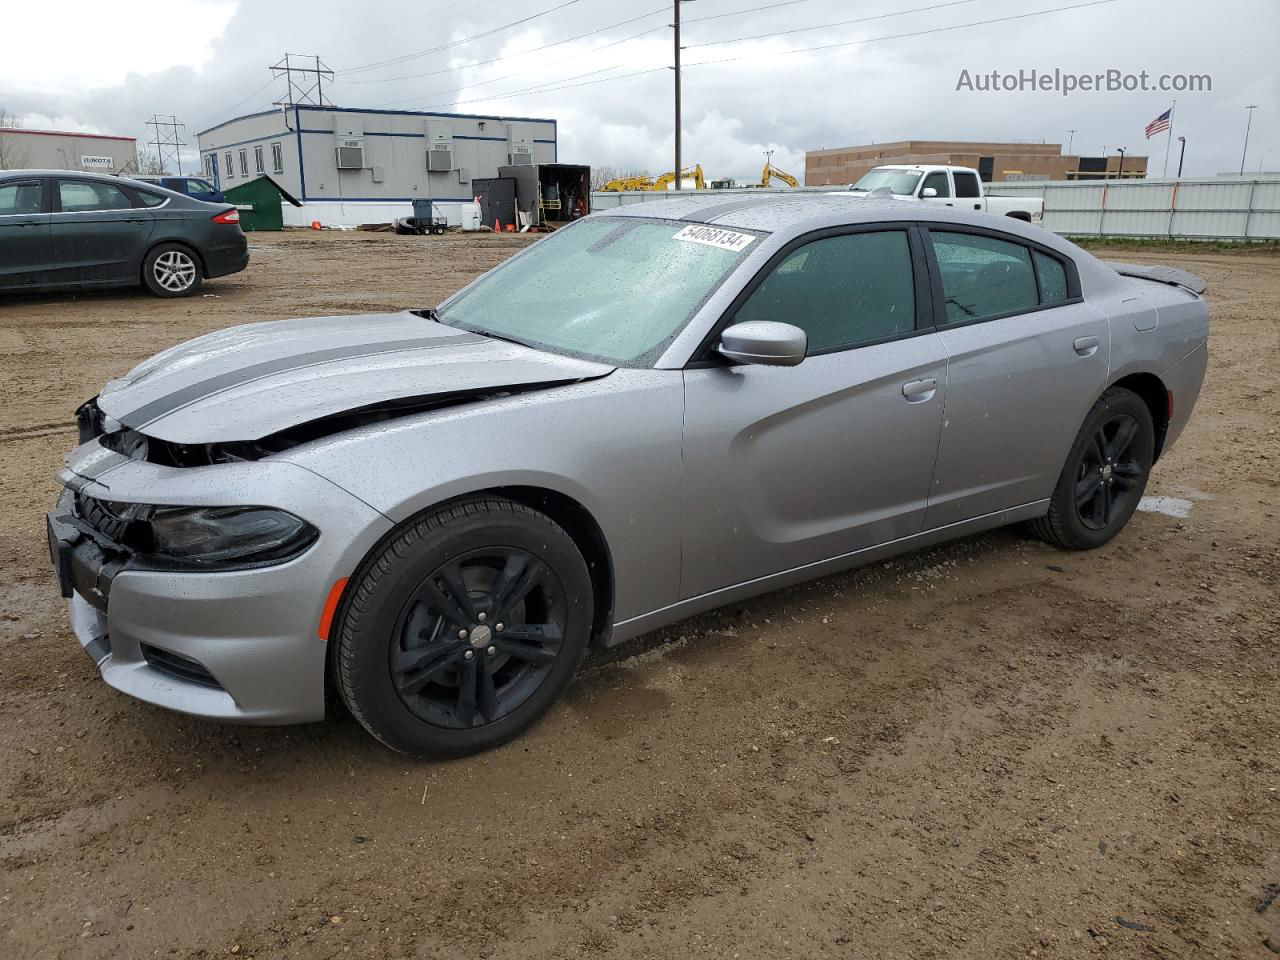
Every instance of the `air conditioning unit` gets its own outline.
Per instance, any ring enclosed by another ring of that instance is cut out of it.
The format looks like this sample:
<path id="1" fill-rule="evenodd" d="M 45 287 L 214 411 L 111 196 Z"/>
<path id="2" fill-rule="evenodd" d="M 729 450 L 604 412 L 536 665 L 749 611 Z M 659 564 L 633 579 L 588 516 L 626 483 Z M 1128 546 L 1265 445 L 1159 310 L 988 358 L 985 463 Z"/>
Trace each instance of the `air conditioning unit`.
<path id="1" fill-rule="evenodd" d="M 453 169 L 453 153 L 452 146 L 444 143 L 433 143 L 426 152 L 427 171 L 447 172 Z"/>
<path id="2" fill-rule="evenodd" d="M 510 158 L 511 165 L 530 165 L 533 163 L 531 147 L 523 145 L 513 145 L 511 149 Z"/>
<path id="3" fill-rule="evenodd" d="M 336 146 L 336 165 L 339 170 L 363 169 L 365 165 L 364 152 L 364 143 L 362 139 L 341 139 Z"/>

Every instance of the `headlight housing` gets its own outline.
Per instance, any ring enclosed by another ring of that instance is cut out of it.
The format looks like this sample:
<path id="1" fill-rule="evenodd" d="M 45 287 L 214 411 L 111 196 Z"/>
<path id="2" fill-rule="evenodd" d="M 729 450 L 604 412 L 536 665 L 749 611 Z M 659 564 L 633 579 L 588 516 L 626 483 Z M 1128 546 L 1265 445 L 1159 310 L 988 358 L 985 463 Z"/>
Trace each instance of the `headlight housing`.
<path id="1" fill-rule="evenodd" d="M 140 551 L 155 561 L 204 568 L 228 568 L 257 566 L 283 562 L 303 553 L 318 538 L 318 531 L 304 520 L 284 510 L 259 506 L 209 507 L 163 507 L 152 507 L 145 521 L 147 545 Z"/>

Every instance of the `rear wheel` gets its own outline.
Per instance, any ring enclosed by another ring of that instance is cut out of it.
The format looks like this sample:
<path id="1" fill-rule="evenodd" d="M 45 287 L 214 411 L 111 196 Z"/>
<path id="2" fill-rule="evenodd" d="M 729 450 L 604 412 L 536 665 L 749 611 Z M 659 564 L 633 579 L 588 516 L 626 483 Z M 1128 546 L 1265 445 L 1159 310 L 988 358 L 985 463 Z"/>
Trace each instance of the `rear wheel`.
<path id="1" fill-rule="evenodd" d="M 144 283 L 153 294 L 164 297 L 176 297 L 192 295 L 202 282 L 202 271 L 197 257 L 190 249 L 179 244 L 170 243 L 157 246 L 145 258 L 142 274 Z"/>
<path id="2" fill-rule="evenodd" d="M 532 727 L 567 687 L 586 650 L 592 619 L 592 591 L 586 564 L 570 536 L 549 518 L 523 505 L 500 498 L 478 498 L 459 502 L 414 520 L 376 551 L 353 580 L 333 645 L 335 672 L 342 697 L 357 720 L 379 740 L 398 751 L 420 756 L 460 756 L 499 745 Z"/>
<path id="3" fill-rule="evenodd" d="M 1031 522 L 1031 531 L 1046 541 L 1068 549 L 1091 549 L 1107 543 L 1125 526 L 1143 496 L 1154 456 L 1154 429 L 1151 414 L 1143 399 L 1124 388 L 1114 388 L 1105 392 L 1089 413 L 1077 437 L 1051 500 L 1047 516 Z"/>

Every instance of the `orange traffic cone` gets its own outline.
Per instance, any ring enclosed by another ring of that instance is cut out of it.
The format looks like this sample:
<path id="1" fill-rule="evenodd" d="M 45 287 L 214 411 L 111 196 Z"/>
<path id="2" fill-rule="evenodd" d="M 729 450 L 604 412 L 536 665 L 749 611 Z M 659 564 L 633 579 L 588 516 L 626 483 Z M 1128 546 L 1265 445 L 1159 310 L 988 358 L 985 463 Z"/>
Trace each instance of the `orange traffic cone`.
<path id="1" fill-rule="evenodd" d="M 312 230 L 316 230 L 317 231 L 322 229 L 321 221 L 317 220 L 313 220 L 310 225 Z"/>

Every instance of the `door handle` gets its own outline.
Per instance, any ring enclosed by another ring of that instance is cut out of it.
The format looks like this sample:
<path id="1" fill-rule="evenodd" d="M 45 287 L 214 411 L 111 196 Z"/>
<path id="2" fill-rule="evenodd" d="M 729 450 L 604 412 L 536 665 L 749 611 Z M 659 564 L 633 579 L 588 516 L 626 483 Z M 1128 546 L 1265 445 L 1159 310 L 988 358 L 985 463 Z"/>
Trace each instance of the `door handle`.
<path id="1" fill-rule="evenodd" d="M 977 210 L 982 210 L 982 206 L 979 202 L 974 204 L 974 209 Z"/>
<path id="2" fill-rule="evenodd" d="M 948 202 L 944 205 L 949 206 L 954 206 L 954 203 L 950 202 Z"/>
<path id="3" fill-rule="evenodd" d="M 1085 336 L 1075 339 L 1073 344 L 1075 352 L 1082 357 L 1092 357 L 1096 352 L 1100 342 L 1099 337 L 1095 336 Z"/>
<path id="4" fill-rule="evenodd" d="M 903 396 L 909 403 L 917 403 L 929 401 L 936 394 L 936 378 L 925 378 L 906 382 L 902 387 Z"/>
<path id="5" fill-rule="evenodd" d="M 129 223 L 144 223 L 146 222 L 145 218 L 128 218 L 123 221 Z"/>

